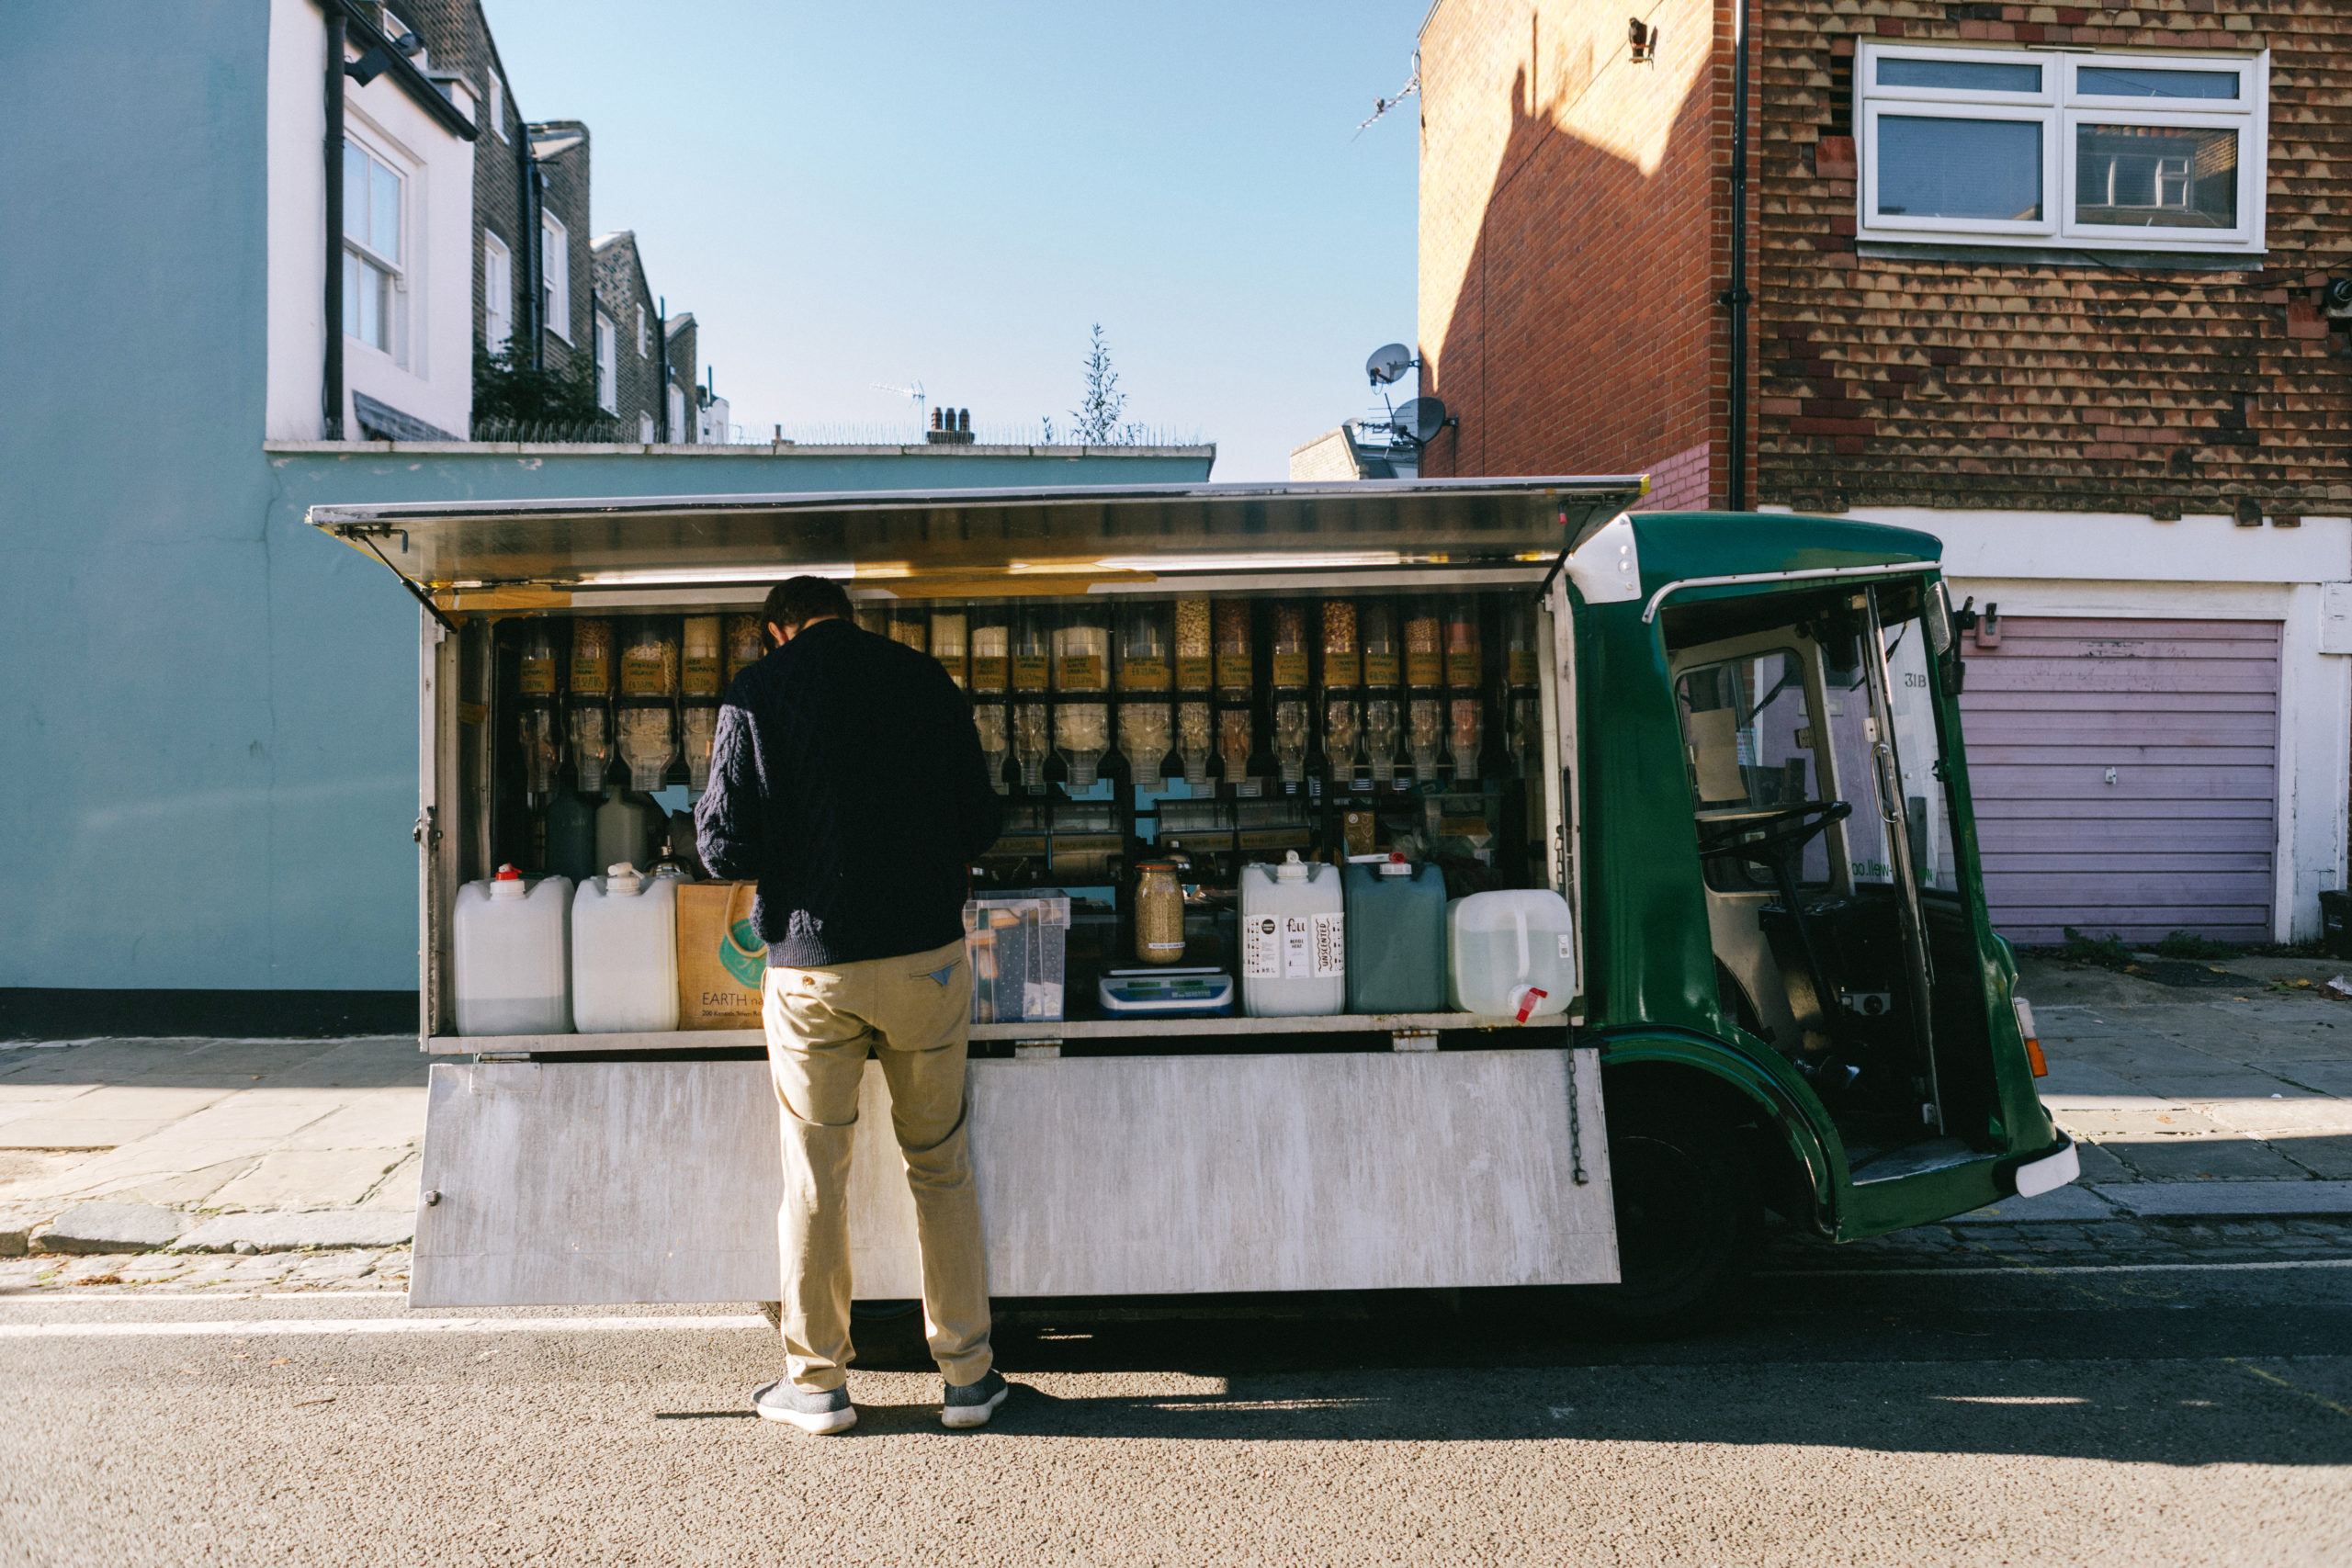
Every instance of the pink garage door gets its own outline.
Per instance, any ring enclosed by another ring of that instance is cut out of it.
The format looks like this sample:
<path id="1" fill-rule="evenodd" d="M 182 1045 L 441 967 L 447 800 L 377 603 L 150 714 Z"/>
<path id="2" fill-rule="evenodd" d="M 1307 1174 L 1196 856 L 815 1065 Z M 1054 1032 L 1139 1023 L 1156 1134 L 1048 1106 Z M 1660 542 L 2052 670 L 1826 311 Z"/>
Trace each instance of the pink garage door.
<path id="1" fill-rule="evenodd" d="M 2015 942 L 2060 942 L 2064 926 L 2147 942 L 2179 929 L 2226 941 L 2269 940 L 2278 793 L 2280 623 L 2265 621 L 2003 618 L 1997 648 L 1971 647 L 1962 709 L 1990 908 L 1995 927 Z"/>

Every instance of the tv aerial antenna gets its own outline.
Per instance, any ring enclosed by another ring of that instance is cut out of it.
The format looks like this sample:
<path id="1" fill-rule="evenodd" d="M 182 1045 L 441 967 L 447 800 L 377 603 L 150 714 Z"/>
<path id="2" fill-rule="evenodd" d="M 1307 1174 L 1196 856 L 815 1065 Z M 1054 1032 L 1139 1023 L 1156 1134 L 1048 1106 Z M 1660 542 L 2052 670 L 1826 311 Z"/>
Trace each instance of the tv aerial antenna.
<path id="1" fill-rule="evenodd" d="M 896 395 L 911 399 L 917 406 L 917 428 L 922 429 L 924 423 L 926 394 L 923 385 L 920 380 L 915 380 L 911 386 L 902 387 L 877 383 L 872 384 L 875 389 Z"/>

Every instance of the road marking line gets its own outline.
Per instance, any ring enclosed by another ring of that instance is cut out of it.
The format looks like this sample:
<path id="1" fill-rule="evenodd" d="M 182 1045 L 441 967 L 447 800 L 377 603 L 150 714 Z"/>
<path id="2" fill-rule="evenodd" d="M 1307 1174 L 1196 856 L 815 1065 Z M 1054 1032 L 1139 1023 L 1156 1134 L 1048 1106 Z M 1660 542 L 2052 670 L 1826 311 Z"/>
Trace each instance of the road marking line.
<path id="1" fill-rule="evenodd" d="M 406 1298 L 407 1290 L 327 1290 L 216 1292 L 199 1290 L 102 1292 L 73 1290 L 68 1287 L 41 1287 L 35 1292 L 4 1299 L 10 1304 L 44 1302 L 123 1302 L 174 1303 L 268 1300 L 283 1299 L 322 1300 L 384 1298 Z"/>
<path id="2" fill-rule="evenodd" d="M 1759 1271 L 1753 1277 L 1773 1279 L 2013 1275 L 2055 1275 L 2097 1273 L 2275 1270 L 2352 1268 L 2352 1258 L 2273 1261 L 2081 1265 L 2015 1265 L 1905 1269 L 1857 1269 Z"/>
<path id="3" fill-rule="evenodd" d="M 2304 1389 L 2247 1361 L 2235 1358 L 2220 1358 L 2225 1363 L 2240 1367 L 2250 1373 L 2320 1404 L 2342 1416 L 2352 1417 L 2352 1407 L 2337 1403 L 2312 1391 Z"/>
<path id="4" fill-rule="evenodd" d="M 393 1334 L 587 1333 L 741 1329 L 769 1330 L 765 1318 L 756 1314 L 638 1317 L 513 1318 L 227 1319 L 147 1323 L 0 1325 L 0 1339 L 160 1337 L 258 1337 L 275 1334 L 344 1337 Z"/>

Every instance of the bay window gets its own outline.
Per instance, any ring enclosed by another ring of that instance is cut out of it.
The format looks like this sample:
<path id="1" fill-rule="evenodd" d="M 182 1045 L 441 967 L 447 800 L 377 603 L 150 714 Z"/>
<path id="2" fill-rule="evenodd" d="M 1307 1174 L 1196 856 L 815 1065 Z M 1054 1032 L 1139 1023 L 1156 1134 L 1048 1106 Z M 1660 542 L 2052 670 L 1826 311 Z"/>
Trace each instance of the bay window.
<path id="1" fill-rule="evenodd" d="M 2086 51 L 1936 49 L 1865 43 L 1856 60 L 1856 126 L 1860 167 L 1859 234 L 1864 240 L 2061 245 L 2072 248 L 2258 252 L 2262 249 L 2267 58 L 2118 54 Z"/>

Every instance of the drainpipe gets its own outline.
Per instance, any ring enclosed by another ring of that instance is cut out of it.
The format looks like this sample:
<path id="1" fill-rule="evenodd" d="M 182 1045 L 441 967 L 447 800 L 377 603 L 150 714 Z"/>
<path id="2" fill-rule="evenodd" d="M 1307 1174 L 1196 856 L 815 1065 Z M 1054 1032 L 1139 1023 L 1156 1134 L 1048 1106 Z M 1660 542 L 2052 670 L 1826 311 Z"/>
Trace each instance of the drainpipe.
<path id="1" fill-rule="evenodd" d="M 531 151 L 530 126 L 525 122 L 517 138 L 517 161 L 522 186 L 525 233 L 523 237 L 526 264 L 526 321 L 529 330 L 530 365 L 534 370 L 543 368 L 544 315 L 544 236 L 541 211 L 543 204 L 537 163 Z"/>
<path id="2" fill-rule="evenodd" d="M 669 445 L 673 438 L 669 420 L 670 367 L 667 352 L 666 296 L 657 302 L 658 366 L 659 384 L 657 401 L 661 444 Z"/>
<path id="3" fill-rule="evenodd" d="M 1746 285 L 1749 57 L 1747 16 L 1749 0 L 1733 0 L 1735 34 L 1733 152 L 1730 186 L 1732 209 L 1730 287 L 1718 299 L 1729 311 L 1728 509 L 1734 511 L 1747 510 L 1746 463 L 1748 307 L 1752 298 Z"/>
<path id="4" fill-rule="evenodd" d="M 346 18 L 339 6 L 328 7 L 326 61 L 324 85 L 325 128 L 323 146 L 325 178 L 325 273 L 323 297 L 325 335 L 322 366 L 322 406 L 324 439 L 344 440 L 343 266 L 342 237 L 345 225 L 342 164 L 344 155 Z"/>

